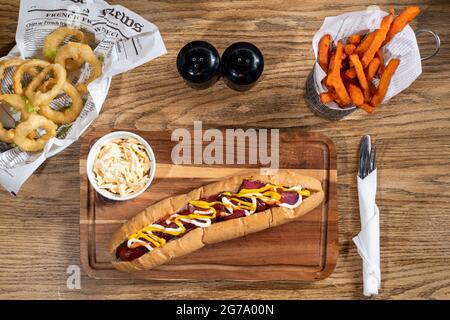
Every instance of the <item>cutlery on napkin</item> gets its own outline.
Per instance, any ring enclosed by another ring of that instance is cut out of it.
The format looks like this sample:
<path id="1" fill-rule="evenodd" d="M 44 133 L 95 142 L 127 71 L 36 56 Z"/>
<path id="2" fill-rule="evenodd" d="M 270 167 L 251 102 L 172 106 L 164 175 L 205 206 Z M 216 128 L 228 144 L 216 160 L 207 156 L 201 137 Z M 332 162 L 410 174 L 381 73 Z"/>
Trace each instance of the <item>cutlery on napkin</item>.
<path id="1" fill-rule="evenodd" d="M 377 295 L 381 283 L 380 260 L 380 244 L 379 221 L 379 210 L 375 202 L 377 185 L 376 152 L 376 147 L 372 148 L 371 137 L 367 135 L 362 138 L 360 149 L 357 182 L 358 193 L 361 224 L 361 230 L 358 235 L 353 238 L 353 240 L 363 261 L 363 292 L 365 296 Z"/>

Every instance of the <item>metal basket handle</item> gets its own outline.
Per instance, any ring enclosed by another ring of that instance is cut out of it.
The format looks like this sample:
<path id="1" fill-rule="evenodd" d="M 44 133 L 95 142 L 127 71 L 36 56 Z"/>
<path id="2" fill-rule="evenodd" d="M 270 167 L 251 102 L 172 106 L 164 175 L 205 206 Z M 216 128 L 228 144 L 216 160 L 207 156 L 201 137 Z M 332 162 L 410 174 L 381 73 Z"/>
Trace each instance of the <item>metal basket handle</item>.
<path id="1" fill-rule="evenodd" d="M 433 57 L 439 52 L 441 45 L 441 41 L 439 35 L 434 32 L 434 31 L 426 29 L 420 29 L 416 31 L 415 32 L 416 38 L 419 34 L 426 33 L 431 34 L 435 39 L 435 47 L 434 52 L 429 55 L 426 56 L 421 58 L 421 61 L 424 61 L 429 59 Z"/>

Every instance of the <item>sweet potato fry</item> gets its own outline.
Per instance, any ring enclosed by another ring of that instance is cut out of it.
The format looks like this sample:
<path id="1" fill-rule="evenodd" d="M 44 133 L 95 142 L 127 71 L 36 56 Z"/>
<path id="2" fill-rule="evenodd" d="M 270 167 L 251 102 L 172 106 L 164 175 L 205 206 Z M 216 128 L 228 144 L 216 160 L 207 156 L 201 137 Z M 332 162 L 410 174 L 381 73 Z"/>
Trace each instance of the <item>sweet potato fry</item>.
<path id="1" fill-rule="evenodd" d="M 366 76 L 367 82 L 370 83 L 376 74 L 380 66 L 380 59 L 377 57 L 375 57 L 370 63 L 365 72 Z"/>
<path id="2" fill-rule="evenodd" d="M 381 77 L 379 85 L 377 90 L 373 96 L 370 102 L 370 104 L 374 107 L 378 106 L 383 100 L 385 96 L 389 86 L 391 79 L 400 63 L 400 59 L 391 59 L 385 69 Z"/>
<path id="3" fill-rule="evenodd" d="M 333 101 L 333 97 L 330 93 L 326 92 L 324 93 L 320 93 L 320 99 L 321 103 L 328 103 L 332 101 Z"/>
<path id="4" fill-rule="evenodd" d="M 333 92 L 334 92 L 334 88 L 331 86 L 327 85 L 327 80 L 328 76 L 327 76 L 322 80 L 322 84 L 326 87 L 328 91 L 326 92 L 332 97 L 334 97 Z"/>
<path id="5" fill-rule="evenodd" d="M 350 95 L 352 102 L 356 105 L 360 105 L 364 104 L 364 97 L 362 92 L 360 88 L 356 85 L 352 83 L 349 83 L 348 86 L 348 91 Z"/>
<path id="6" fill-rule="evenodd" d="M 329 63 L 333 65 L 327 77 L 327 85 L 332 86 L 335 90 L 337 95 L 342 102 L 343 105 L 347 105 L 351 103 L 351 99 L 347 92 L 342 80 L 340 73 L 341 68 L 342 64 L 343 49 L 344 49 L 343 45 L 341 41 L 339 41 L 336 48 L 335 54 L 332 61 Z"/>
<path id="7" fill-rule="evenodd" d="M 354 79 L 356 76 L 356 72 L 354 67 L 351 68 L 346 70 L 345 73 L 346 77 L 350 79 Z"/>
<path id="8" fill-rule="evenodd" d="M 355 35 L 351 35 L 348 39 L 348 42 L 351 44 L 355 45 L 355 46 L 359 44 L 361 40 L 361 36 L 358 34 L 353 34 Z"/>
<path id="9" fill-rule="evenodd" d="M 366 35 L 366 36 L 358 46 L 355 51 L 355 53 L 361 56 L 367 50 L 371 44 L 376 34 L 377 30 L 376 30 L 372 32 Z"/>
<path id="10" fill-rule="evenodd" d="M 394 18 L 392 13 L 384 17 L 382 20 L 380 27 L 377 32 L 372 42 L 369 47 L 364 53 L 361 59 L 361 62 L 364 68 L 366 68 L 375 55 L 382 45 L 385 39 Z"/>
<path id="11" fill-rule="evenodd" d="M 353 80 L 353 79 L 348 77 L 345 72 L 346 71 L 348 71 L 346 70 L 344 71 L 341 71 L 341 77 L 343 81 L 345 86 L 347 87 L 346 84 L 348 82 L 351 80 Z"/>
<path id="12" fill-rule="evenodd" d="M 403 30 L 405 26 L 411 22 L 420 12 L 421 10 L 419 7 L 415 6 L 409 6 L 402 11 L 401 14 L 396 17 L 393 21 L 385 40 L 383 44 L 383 45 L 389 42 L 395 35 Z"/>
<path id="13" fill-rule="evenodd" d="M 336 91 L 337 96 L 338 96 L 340 101 L 342 101 L 342 105 L 340 106 L 345 106 L 351 104 L 351 99 L 346 89 L 340 76 L 337 77 L 339 78 L 334 79 L 334 87 Z"/>
<path id="14" fill-rule="evenodd" d="M 346 55 L 350 56 L 355 51 L 356 47 L 355 45 L 350 43 L 345 46 L 344 51 L 346 54 Z"/>
<path id="15" fill-rule="evenodd" d="M 332 91 L 331 94 L 333 98 L 334 102 L 336 102 L 340 107 L 344 108 L 346 106 L 339 97 L 336 92 L 337 91 Z"/>
<path id="16" fill-rule="evenodd" d="M 329 76 L 333 77 L 334 75 L 338 75 L 340 70 L 342 67 L 342 62 L 344 55 L 345 57 L 344 51 L 344 47 L 343 42 L 339 41 L 336 47 L 336 49 L 332 56 L 332 61 L 330 61 Z"/>
<path id="17" fill-rule="evenodd" d="M 327 81 L 327 85 L 335 87 L 333 85 L 334 78 L 340 77 L 340 70 L 342 66 L 343 45 L 341 41 L 339 41 L 337 45 L 336 49 L 330 61 L 328 74 Z"/>
<path id="18" fill-rule="evenodd" d="M 323 70 L 323 71 L 327 72 L 328 68 L 329 60 L 331 37 L 328 33 L 321 38 L 321 39 L 319 43 L 318 52 L 318 60 L 319 64 Z"/>
<path id="19" fill-rule="evenodd" d="M 362 105 L 357 105 L 357 107 L 362 109 L 368 113 L 374 113 L 372 112 L 376 109 L 370 105 L 366 104 L 360 104 Z"/>
<path id="20" fill-rule="evenodd" d="M 370 102 L 370 89 L 360 60 L 358 54 L 354 54 L 350 56 L 350 60 L 353 62 L 356 74 L 360 85 L 363 90 L 364 96 L 364 101 L 368 102 L 369 100 Z"/>

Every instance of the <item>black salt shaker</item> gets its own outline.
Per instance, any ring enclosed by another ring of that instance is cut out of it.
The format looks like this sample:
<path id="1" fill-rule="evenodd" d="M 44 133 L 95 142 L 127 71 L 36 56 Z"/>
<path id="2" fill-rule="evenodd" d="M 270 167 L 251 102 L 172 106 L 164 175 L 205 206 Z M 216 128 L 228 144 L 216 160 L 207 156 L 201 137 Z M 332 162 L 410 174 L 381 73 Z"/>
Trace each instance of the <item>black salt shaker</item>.
<path id="1" fill-rule="evenodd" d="M 179 73 L 184 79 L 188 85 L 195 89 L 205 89 L 211 86 L 218 80 L 220 73 L 220 56 L 217 50 L 210 43 L 203 41 L 194 41 L 185 45 L 178 54 L 177 59 L 177 68 Z"/>
<path id="2" fill-rule="evenodd" d="M 231 88 L 238 91 L 245 91 L 250 89 L 254 85 L 261 75 L 264 68 L 264 60 L 261 51 L 253 44 L 246 42 L 237 42 L 228 47 L 222 55 L 221 64 L 221 70 L 225 83 Z"/>

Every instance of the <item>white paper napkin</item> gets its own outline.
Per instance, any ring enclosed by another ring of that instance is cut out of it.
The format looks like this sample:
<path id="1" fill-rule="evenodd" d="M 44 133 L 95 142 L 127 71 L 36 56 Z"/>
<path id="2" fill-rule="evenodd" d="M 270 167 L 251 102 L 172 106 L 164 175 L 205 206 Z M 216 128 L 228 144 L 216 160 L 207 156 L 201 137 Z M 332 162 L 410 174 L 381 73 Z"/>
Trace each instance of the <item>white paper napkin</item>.
<path id="1" fill-rule="evenodd" d="M 353 240 L 363 261 L 363 284 L 364 290 L 363 292 L 365 296 L 377 295 L 381 283 L 380 260 L 379 210 L 375 202 L 377 185 L 377 171 L 376 169 L 363 179 L 357 176 L 357 182 L 361 224 L 361 231 Z"/>

